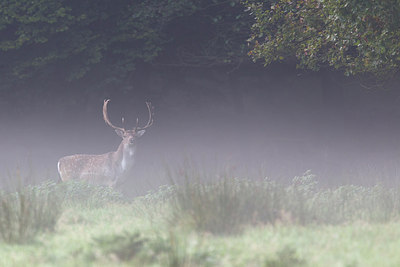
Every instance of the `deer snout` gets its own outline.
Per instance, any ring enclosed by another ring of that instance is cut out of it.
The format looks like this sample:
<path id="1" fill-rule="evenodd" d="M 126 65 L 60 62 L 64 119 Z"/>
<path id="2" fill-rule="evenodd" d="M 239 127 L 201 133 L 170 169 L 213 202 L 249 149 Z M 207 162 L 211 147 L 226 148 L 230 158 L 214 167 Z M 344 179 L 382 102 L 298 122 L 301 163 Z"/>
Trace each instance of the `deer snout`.
<path id="1" fill-rule="evenodd" d="M 134 138 L 130 138 L 129 140 L 129 144 L 134 144 L 135 139 Z"/>

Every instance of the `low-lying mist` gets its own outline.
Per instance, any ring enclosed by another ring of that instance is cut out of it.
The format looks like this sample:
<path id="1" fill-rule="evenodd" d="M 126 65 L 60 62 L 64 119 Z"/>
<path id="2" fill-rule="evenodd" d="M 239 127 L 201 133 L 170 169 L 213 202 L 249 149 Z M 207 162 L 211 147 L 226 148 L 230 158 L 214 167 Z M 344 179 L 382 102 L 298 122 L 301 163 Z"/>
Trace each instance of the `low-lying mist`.
<path id="1" fill-rule="evenodd" d="M 85 97 L 77 91 L 52 96 L 52 101 L 42 102 L 34 101 L 21 113 L 11 112 L 2 114 L 0 166 L 2 180 L 7 180 L 7 173 L 19 168 L 26 173 L 34 172 L 38 180 L 46 179 L 59 180 L 56 165 L 60 157 L 73 154 L 99 154 L 116 150 L 121 140 L 103 121 L 101 107 L 105 98 L 111 98 L 109 109 L 111 120 L 118 126 L 124 116 L 127 126 L 134 127 L 137 116 L 143 124 L 147 119 L 145 101 L 150 100 L 155 107 L 155 123 L 137 142 L 135 164 L 131 173 L 121 188 L 132 195 L 142 194 L 170 181 L 166 169 L 177 169 L 187 158 L 208 170 L 228 169 L 232 176 L 243 177 L 267 177 L 288 181 L 310 169 L 322 185 L 349 184 L 372 184 L 381 183 L 393 185 L 399 182 L 400 144 L 398 138 L 400 131 L 400 109 L 396 90 L 365 90 L 355 83 L 349 85 L 342 81 L 321 85 L 319 75 L 297 76 L 290 74 L 260 73 L 256 75 L 244 71 L 238 76 L 235 88 L 231 88 L 232 84 L 220 79 L 199 77 L 192 73 L 178 86 L 155 84 L 149 85 L 143 89 L 133 89 L 126 94 L 111 89 L 96 96 Z"/>

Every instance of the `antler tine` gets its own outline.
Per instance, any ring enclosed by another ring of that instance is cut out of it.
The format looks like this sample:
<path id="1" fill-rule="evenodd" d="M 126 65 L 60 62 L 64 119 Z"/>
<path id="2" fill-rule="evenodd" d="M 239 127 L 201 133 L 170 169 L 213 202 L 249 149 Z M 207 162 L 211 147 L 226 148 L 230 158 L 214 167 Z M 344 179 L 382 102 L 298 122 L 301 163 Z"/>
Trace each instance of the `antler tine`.
<path id="1" fill-rule="evenodd" d="M 135 131 L 139 130 L 143 130 L 151 126 L 153 123 L 154 109 L 151 103 L 152 102 L 146 102 L 147 107 L 148 109 L 149 115 L 149 119 L 147 123 L 144 127 L 138 127 L 138 120 L 137 118 L 137 123 L 135 129 L 134 127 Z"/>
<path id="2" fill-rule="evenodd" d="M 136 120 L 135 130 L 138 129 L 139 120 L 138 116 Z"/>
<path id="3" fill-rule="evenodd" d="M 104 100 L 103 109 L 103 116 L 104 120 L 106 123 L 106 124 L 115 129 L 118 129 L 122 131 L 125 131 L 125 129 L 120 127 L 114 126 L 109 119 L 108 114 L 107 107 L 108 103 L 110 100 L 111 99 L 106 99 Z"/>

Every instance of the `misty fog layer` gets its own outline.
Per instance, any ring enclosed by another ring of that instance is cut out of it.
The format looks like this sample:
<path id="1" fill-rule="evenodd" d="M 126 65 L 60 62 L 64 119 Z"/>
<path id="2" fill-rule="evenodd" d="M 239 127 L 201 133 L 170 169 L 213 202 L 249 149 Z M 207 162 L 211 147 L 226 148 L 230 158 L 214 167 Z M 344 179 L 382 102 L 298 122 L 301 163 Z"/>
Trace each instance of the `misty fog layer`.
<path id="1" fill-rule="evenodd" d="M 127 125 L 134 126 L 137 116 L 143 125 L 147 120 L 146 101 L 151 101 L 155 107 L 155 123 L 138 142 L 135 166 L 125 188 L 137 192 L 144 192 L 166 182 L 165 170 L 183 162 L 186 157 L 202 165 L 228 170 L 232 175 L 268 177 L 278 179 L 289 179 L 308 170 L 317 175 L 319 181 L 329 184 L 348 183 L 369 183 L 399 181 L 398 168 L 400 161 L 400 112 L 398 83 L 393 83 L 383 88 L 365 89 L 359 80 L 347 78 L 335 73 L 303 73 L 277 66 L 267 69 L 242 69 L 232 74 L 219 69 L 172 71 L 152 70 L 137 76 L 128 88 L 105 88 L 97 94 L 85 94 L 85 88 L 57 88 L 57 82 L 47 83 L 46 95 L 41 94 L 33 87 L 31 94 L 21 96 L 13 94 L 3 97 L 1 120 L 0 160 L 2 173 L 13 172 L 17 166 L 27 169 L 31 168 L 40 177 L 59 180 L 55 164 L 60 157 L 77 153 L 98 154 L 118 149 L 120 138 L 103 121 L 101 110 L 104 98 L 110 98 L 109 111 L 111 120 L 118 126 L 124 116 Z"/>

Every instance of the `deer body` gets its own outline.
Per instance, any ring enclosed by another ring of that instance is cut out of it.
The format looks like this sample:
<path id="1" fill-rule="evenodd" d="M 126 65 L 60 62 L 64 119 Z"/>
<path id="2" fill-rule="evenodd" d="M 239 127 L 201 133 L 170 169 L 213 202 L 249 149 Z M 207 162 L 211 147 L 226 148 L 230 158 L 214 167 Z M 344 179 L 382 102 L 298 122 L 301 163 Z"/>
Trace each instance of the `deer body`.
<path id="1" fill-rule="evenodd" d="M 58 171 L 63 181 L 78 179 L 87 181 L 91 183 L 111 186 L 115 186 L 118 180 L 126 173 L 130 170 L 133 165 L 134 159 L 134 147 L 126 147 L 121 141 L 121 143 L 117 151 L 107 153 L 99 155 L 87 155 L 85 154 L 68 156 L 61 158 L 58 163 Z"/>
<path id="2" fill-rule="evenodd" d="M 105 122 L 115 130 L 118 135 L 123 139 L 116 151 L 98 155 L 94 155 L 80 154 L 68 156 L 61 158 L 58 162 L 58 171 L 62 181 L 75 180 L 83 180 L 90 183 L 111 186 L 115 186 L 120 179 L 122 177 L 133 167 L 136 144 L 136 139 L 144 134 L 145 130 L 144 129 L 150 126 L 153 122 L 152 115 L 152 108 L 149 102 L 147 105 L 150 116 L 149 121 L 145 127 L 140 128 L 136 125 L 135 129 L 129 130 L 112 125 L 108 118 L 107 111 L 107 104 L 110 100 L 105 100 L 103 108 L 103 114 Z"/>

